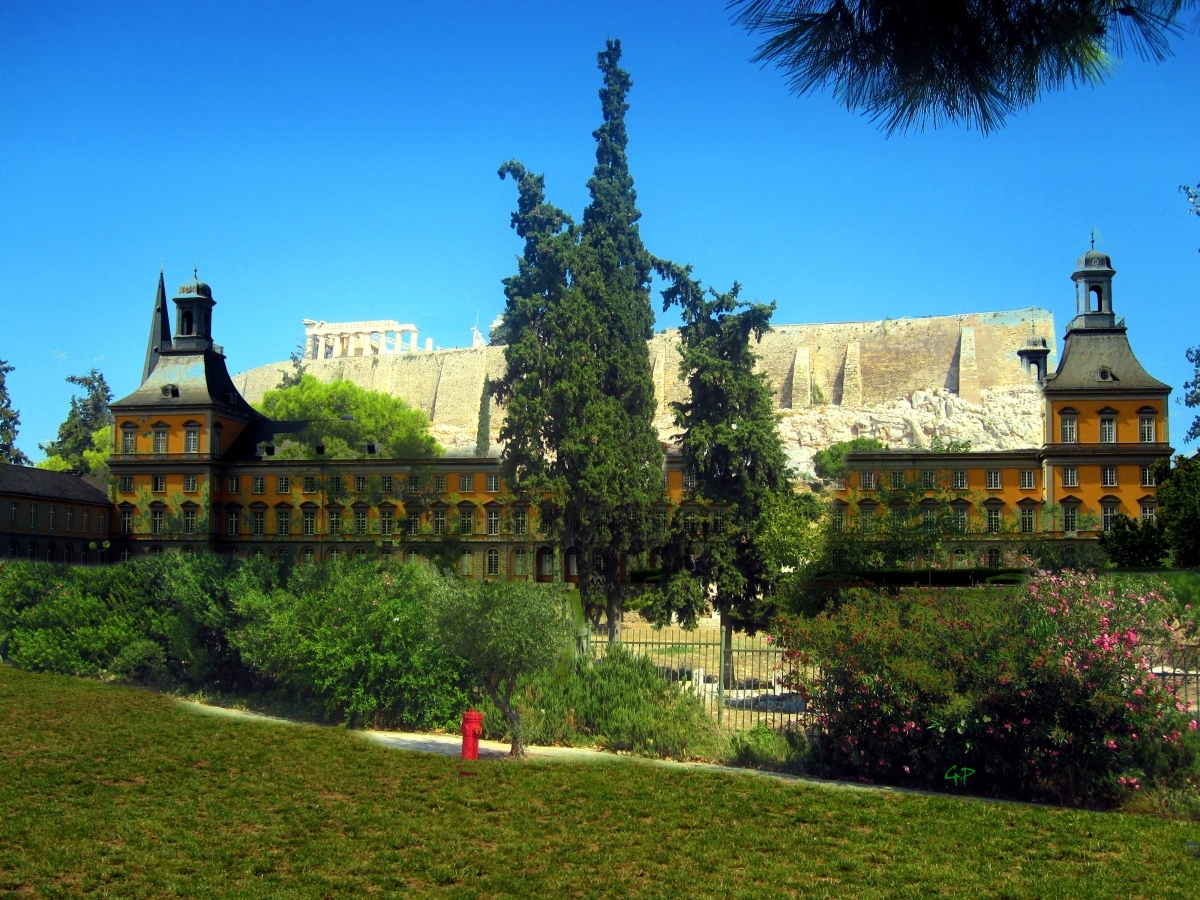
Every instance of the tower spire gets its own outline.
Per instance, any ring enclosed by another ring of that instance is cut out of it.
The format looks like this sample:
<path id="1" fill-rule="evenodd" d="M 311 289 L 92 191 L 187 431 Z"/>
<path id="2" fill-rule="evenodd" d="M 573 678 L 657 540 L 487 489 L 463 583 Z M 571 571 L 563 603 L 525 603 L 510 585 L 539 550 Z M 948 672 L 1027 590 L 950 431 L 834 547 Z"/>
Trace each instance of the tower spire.
<path id="1" fill-rule="evenodd" d="M 148 343 L 142 379 L 143 384 L 155 369 L 162 349 L 168 350 L 172 348 L 171 331 L 165 289 L 163 270 L 160 265 L 160 274 L 152 317 Z"/>

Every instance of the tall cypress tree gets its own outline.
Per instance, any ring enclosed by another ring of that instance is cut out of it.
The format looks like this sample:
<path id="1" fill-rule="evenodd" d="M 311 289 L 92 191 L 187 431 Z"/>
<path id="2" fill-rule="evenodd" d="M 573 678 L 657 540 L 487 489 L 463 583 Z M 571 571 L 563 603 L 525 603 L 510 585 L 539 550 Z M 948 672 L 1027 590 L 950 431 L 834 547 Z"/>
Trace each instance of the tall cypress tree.
<path id="1" fill-rule="evenodd" d="M 102 373 L 93 368 L 84 376 L 67 376 L 67 382 L 85 389 L 86 395 L 83 399 L 72 396 L 66 420 L 60 425 L 56 439 L 42 446 L 47 455 L 60 457 L 68 463 L 70 471 L 84 476 L 91 471 L 83 452 L 99 448 L 93 448 L 93 433 L 109 424 L 108 406 L 113 395 Z"/>
<path id="2" fill-rule="evenodd" d="M 688 400 L 673 403 L 684 465 L 694 474 L 694 488 L 688 500 L 698 501 L 699 510 L 676 515 L 663 556 L 665 613 L 673 612 L 686 622 L 711 598 L 725 628 L 727 678 L 733 629 L 753 632 L 766 626 L 774 611 L 769 599 L 772 576 L 757 537 L 763 526 L 763 517 L 772 501 L 791 493 L 790 477 L 766 373 L 753 371 L 757 357 L 751 346 L 768 330 L 775 305 L 739 302 L 740 287 L 736 282 L 728 293 L 708 292 L 691 277 L 691 268 L 660 261 L 656 267 L 670 285 L 663 293 L 665 310 L 676 304 L 682 315 L 680 372 L 690 391 Z"/>
<path id="3" fill-rule="evenodd" d="M 650 303 L 651 257 L 642 244 L 637 224 L 640 215 L 626 155 L 625 98 L 632 81 L 620 66 L 620 41 L 610 40 L 597 59 L 605 80 L 600 93 L 604 122 L 595 132 L 597 162 L 588 186 L 592 198 L 579 227 L 564 213 L 544 200 L 544 181 L 514 161 L 499 170 L 518 181 L 519 203 L 511 223 L 526 243 L 517 274 L 506 280 L 507 373 L 492 389 L 507 408 L 501 466 L 517 491 L 549 495 L 543 507 L 543 527 L 556 536 L 564 552 L 576 554 L 584 608 L 594 623 L 604 614 L 613 635 L 622 614 L 621 558 L 645 549 L 652 504 L 662 499 L 662 457 L 653 420 L 656 407 L 647 341 L 652 337 L 654 318 Z"/>
<path id="4" fill-rule="evenodd" d="M 19 411 L 12 407 L 6 384 L 6 376 L 15 369 L 4 360 L 0 360 L 0 464 L 29 465 L 30 459 L 16 447 L 15 443 L 20 423 Z"/>

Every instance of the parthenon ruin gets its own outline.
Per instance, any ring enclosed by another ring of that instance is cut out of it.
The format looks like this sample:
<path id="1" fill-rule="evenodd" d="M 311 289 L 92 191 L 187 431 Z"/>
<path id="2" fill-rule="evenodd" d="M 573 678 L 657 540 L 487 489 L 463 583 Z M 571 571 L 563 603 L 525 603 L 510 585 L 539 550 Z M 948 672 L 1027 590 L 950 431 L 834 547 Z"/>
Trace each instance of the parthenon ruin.
<path id="1" fill-rule="evenodd" d="M 376 320 L 336 323 L 304 319 L 305 335 L 305 359 L 318 360 L 359 356 L 388 356 L 403 353 L 420 352 L 417 326 L 410 324 L 402 324 L 394 320 Z M 427 337 L 424 352 L 433 352 L 433 340 Z M 402 338 L 406 333 L 408 337 L 407 345 Z"/>

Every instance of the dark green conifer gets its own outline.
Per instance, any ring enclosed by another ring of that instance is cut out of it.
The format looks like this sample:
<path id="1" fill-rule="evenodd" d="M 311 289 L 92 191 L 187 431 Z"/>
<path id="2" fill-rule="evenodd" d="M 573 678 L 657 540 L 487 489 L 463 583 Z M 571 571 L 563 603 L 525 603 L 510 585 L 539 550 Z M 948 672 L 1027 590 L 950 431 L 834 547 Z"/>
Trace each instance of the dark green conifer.
<path id="1" fill-rule="evenodd" d="M 30 461 L 28 457 L 16 447 L 15 443 L 20 423 L 19 411 L 13 408 L 6 386 L 6 376 L 15 369 L 4 360 L 0 360 L 0 464 L 28 465 Z"/>

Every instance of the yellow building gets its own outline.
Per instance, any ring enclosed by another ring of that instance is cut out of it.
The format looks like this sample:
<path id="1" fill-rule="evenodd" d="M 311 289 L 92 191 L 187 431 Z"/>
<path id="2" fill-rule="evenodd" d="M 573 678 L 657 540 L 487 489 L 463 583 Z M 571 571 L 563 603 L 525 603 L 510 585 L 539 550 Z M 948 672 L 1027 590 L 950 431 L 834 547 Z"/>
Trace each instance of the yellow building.
<path id="1" fill-rule="evenodd" d="M 263 555 L 300 561 L 325 560 L 344 554 L 441 560 L 468 576 L 574 581 L 578 568 L 570 550 L 562 555 L 541 531 L 540 509 L 509 493 L 496 458 L 383 459 L 367 444 L 356 459 L 325 459 L 318 444 L 311 459 L 287 459 L 274 455 L 276 437 L 294 435 L 312 423 L 270 421 L 247 404 L 230 380 L 222 350 L 212 340 L 212 292 L 196 278 L 182 285 L 175 298 L 175 332 L 171 334 L 164 283 L 160 277 L 142 383 L 132 394 L 110 405 L 115 423 L 111 468 L 114 492 L 116 557 L 122 559 L 168 551 L 188 553 L 203 549 L 246 557 Z M 677 456 L 670 458 L 664 476 L 664 507 L 685 490 Z"/>
<path id="2" fill-rule="evenodd" d="M 1167 408 L 1170 387 L 1148 375 L 1130 348 L 1125 321 L 1113 313 L 1112 280 L 1115 273 L 1108 256 L 1092 249 L 1080 258 L 1072 278 L 1076 285 L 1077 314 L 1067 326 L 1062 357 L 1055 373 L 1045 373 L 1046 350 L 1033 345 L 1022 353 L 1037 369 L 1045 405 L 1045 434 L 1042 447 L 1017 451 L 939 453 L 906 451 L 849 454 L 846 480 L 836 490 L 834 525 L 870 532 L 881 515 L 925 509 L 925 524 L 947 535 L 951 564 L 1017 565 L 1026 541 L 1048 538 L 1076 541 L 1094 539 L 1119 515 L 1144 519 L 1157 516 L 1153 464 L 1169 456 Z"/>

